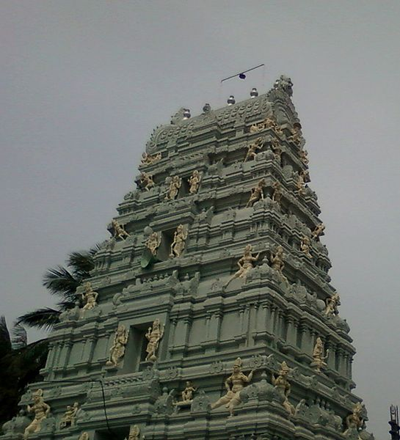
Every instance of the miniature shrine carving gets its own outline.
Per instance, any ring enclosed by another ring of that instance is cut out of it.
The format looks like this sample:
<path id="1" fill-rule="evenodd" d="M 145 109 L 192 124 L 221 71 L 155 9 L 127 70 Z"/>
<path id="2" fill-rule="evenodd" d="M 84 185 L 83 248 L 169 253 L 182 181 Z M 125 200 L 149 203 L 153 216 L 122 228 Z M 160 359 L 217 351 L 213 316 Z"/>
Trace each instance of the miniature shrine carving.
<path id="1" fill-rule="evenodd" d="M 125 352 L 126 345 L 128 341 L 128 337 L 129 333 L 127 329 L 126 329 L 124 325 L 120 324 L 117 329 L 114 336 L 114 341 L 112 347 L 110 348 L 110 352 L 109 359 L 106 363 L 107 366 L 112 366 L 116 367 L 120 362 L 124 356 Z"/>
<path id="2" fill-rule="evenodd" d="M 156 354 L 159 346 L 159 343 L 162 338 L 164 333 L 164 329 L 159 319 L 156 319 L 153 323 L 152 327 L 149 327 L 147 332 L 145 336 L 147 338 L 148 342 L 146 349 L 147 355 L 145 361 L 156 362 L 157 358 Z"/>
<path id="3" fill-rule="evenodd" d="M 230 377 L 227 378 L 225 382 L 226 394 L 223 396 L 216 402 L 211 405 L 211 409 L 218 408 L 224 404 L 229 411 L 231 416 L 233 416 L 234 410 L 241 402 L 240 393 L 242 391 L 246 384 L 250 383 L 253 377 L 254 371 L 253 369 L 247 377 L 242 371 L 242 361 L 239 356 L 235 361 L 233 367 L 233 371 Z"/>

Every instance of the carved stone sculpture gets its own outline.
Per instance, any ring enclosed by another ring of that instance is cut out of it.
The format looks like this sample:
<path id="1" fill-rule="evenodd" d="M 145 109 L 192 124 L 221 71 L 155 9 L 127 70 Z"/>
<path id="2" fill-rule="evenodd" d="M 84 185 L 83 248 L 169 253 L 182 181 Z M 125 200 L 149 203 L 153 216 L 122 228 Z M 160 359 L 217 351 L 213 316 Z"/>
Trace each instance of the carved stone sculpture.
<path id="1" fill-rule="evenodd" d="M 251 194 L 248 202 L 245 207 L 251 207 L 256 202 L 260 200 L 264 199 L 263 188 L 264 188 L 266 183 L 265 180 L 266 179 L 262 179 L 257 183 L 256 187 L 251 190 Z"/>
<path id="2" fill-rule="evenodd" d="M 338 307 L 340 304 L 340 297 L 338 293 L 337 292 L 332 295 L 332 297 L 326 299 L 326 307 L 324 311 L 324 315 L 329 317 L 330 316 L 338 315 L 339 311 L 338 312 Z"/>
<path id="3" fill-rule="evenodd" d="M 254 143 L 249 145 L 248 148 L 245 158 L 244 162 L 249 161 L 247 160 L 255 159 L 256 155 L 257 155 L 257 151 L 262 149 L 263 147 L 263 139 L 258 137 Z"/>
<path id="4" fill-rule="evenodd" d="M 117 220 L 112 220 L 113 234 L 113 236 L 117 239 L 119 238 L 124 240 L 125 238 L 131 236 L 125 231 L 124 227 L 119 224 Z"/>
<path id="5" fill-rule="evenodd" d="M 109 359 L 106 364 L 108 366 L 112 366 L 116 367 L 124 356 L 125 352 L 125 348 L 128 341 L 129 332 L 124 325 L 120 324 L 117 329 L 115 333 L 113 345 L 110 349 L 110 354 Z"/>
<path id="6" fill-rule="evenodd" d="M 231 416 L 233 416 L 234 409 L 241 403 L 240 392 L 244 389 L 245 385 L 251 382 L 254 372 L 254 370 L 251 371 L 247 377 L 242 371 L 242 361 L 239 356 L 234 363 L 233 367 L 233 371 L 230 377 L 227 378 L 225 382 L 225 386 L 227 393 L 223 396 L 216 402 L 211 405 L 211 409 L 218 408 L 224 404 L 229 411 Z"/>
<path id="7" fill-rule="evenodd" d="M 193 387 L 191 381 L 186 381 L 186 385 L 185 389 L 181 392 L 181 399 L 180 401 L 175 403 L 176 407 L 182 407 L 191 405 L 193 401 L 193 396 L 197 389 Z"/>
<path id="8" fill-rule="evenodd" d="M 165 198 L 167 199 L 165 200 L 173 200 L 177 197 L 182 183 L 182 179 L 178 176 L 173 176 L 170 182 L 167 194 Z"/>
<path id="9" fill-rule="evenodd" d="M 246 281 L 247 276 L 250 270 L 254 267 L 254 263 L 259 259 L 260 253 L 259 253 L 254 258 L 252 255 L 252 246 L 248 244 L 245 248 L 243 256 L 239 260 L 237 264 L 239 269 L 229 280 L 225 285 L 226 288 L 230 283 L 232 281 L 237 278 L 242 278 Z"/>
<path id="10" fill-rule="evenodd" d="M 312 238 L 316 240 L 319 240 L 319 237 L 323 235 L 324 233 L 325 227 L 324 223 L 319 223 L 312 232 Z"/>
<path id="11" fill-rule="evenodd" d="M 311 247 L 310 240 L 308 236 L 303 236 L 301 242 L 300 247 L 302 251 L 308 258 L 312 259 L 312 256 L 310 252 Z"/>
<path id="12" fill-rule="evenodd" d="M 270 261 L 272 269 L 276 270 L 282 274 L 284 267 L 284 252 L 283 247 L 279 245 L 276 249 L 275 253 L 273 253 L 270 257 Z"/>
<path id="13" fill-rule="evenodd" d="M 276 181 L 275 183 L 274 181 L 273 187 L 274 191 L 272 195 L 272 200 L 276 202 L 280 203 L 280 202 L 282 198 L 281 186 L 280 182 Z"/>
<path id="14" fill-rule="evenodd" d="M 89 440 L 89 438 L 90 438 L 88 433 L 86 432 L 82 432 L 79 438 L 79 440 Z"/>
<path id="15" fill-rule="evenodd" d="M 148 331 L 145 335 L 149 342 L 148 342 L 146 350 L 147 354 L 146 361 L 156 362 L 157 358 L 156 354 L 159 346 L 159 343 L 163 336 L 164 330 L 159 319 L 156 319 L 153 323 L 152 327 L 148 327 Z"/>
<path id="16" fill-rule="evenodd" d="M 184 227 L 182 224 L 177 227 L 177 229 L 174 234 L 174 239 L 171 245 L 170 250 L 170 257 L 180 257 L 185 248 L 186 240 L 188 235 L 187 231 L 185 231 Z"/>
<path id="17" fill-rule="evenodd" d="M 297 146 L 300 146 L 302 142 L 303 138 L 302 137 L 301 127 L 300 124 L 294 124 L 293 129 L 291 129 L 291 134 L 287 139 L 288 141 L 293 143 Z"/>
<path id="18" fill-rule="evenodd" d="M 364 409 L 363 405 L 359 402 L 358 402 L 354 405 L 352 414 L 348 415 L 345 420 L 347 429 L 343 433 L 345 436 L 352 430 L 358 431 L 362 429 L 364 422 L 362 415 Z"/>
<path id="19" fill-rule="evenodd" d="M 137 424 L 130 427 L 130 429 L 129 434 L 127 438 L 124 439 L 126 440 L 140 440 L 140 429 Z"/>
<path id="20" fill-rule="evenodd" d="M 324 354 L 324 345 L 321 338 L 317 337 L 315 345 L 313 351 L 313 362 L 311 363 L 311 367 L 314 367 L 317 372 L 321 372 L 321 369 L 328 367 L 325 361 L 328 358 L 329 354 L 329 350 L 327 350 L 325 357 Z"/>
<path id="21" fill-rule="evenodd" d="M 304 195 L 305 193 L 305 182 L 302 173 L 299 173 L 297 177 L 296 184 L 296 193 L 299 195 Z"/>
<path id="22" fill-rule="evenodd" d="M 142 172 L 140 178 L 140 187 L 148 191 L 155 186 L 155 183 L 151 175 L 145 172 Z"/>
<path id="23" fill-rule="evenodd" d="M 84 305 L 82 309 L 84 311 L 93 309 L 97 304 L 97 300 L 98 294 L 97 292 L 93 291 L 93 289 L 90 282 L 86 282 L 85 284 L 84 282 L 84 293 L 81 294 Z"/>
<path id="24" fill-rule="evenodd" d="M 201 179 L 200 174 L 198 170 L 194 170 L 193 173 L 188 182 L 190 186 L 189 191 L 190 194 L 196 194 L 198 191 Z"/>
<path id="25" fill-rule="evenodd" d="M 160 160 L 161 158 L 161 153 L 159 153 L 155 155 L 149 155 L 149 154 L 145 152 L 142 154 L 141 165 L 150 165 Z"/>
<path id="26" fill-rule="evenodd" d="M 79 409 L 79 404 L 80 403 L 76 402 L 71 406 L 67 406 L 67 409 L 61 420 L 60 425 L 60 429 L 68 428 L 73 426 L 75 425 L 76 417 L 77 413 Z"/>
<path id="27" fill-rule="evenodd" d="M 273 138 L 271 142 L 271 148 L 277 160 L 280 160 L 282 153 L 281 143 L 280 143 L 279 139 L 275 138 Z"/>
<path id="28" fill-rule="evenodd" d="M 28 405 L 27 408 L 28 413 L 34 413 L 34 418 L 30 425 L 25 429 L 24 435 L 24 439 L 28 438 L 30 434 L 40 432 L 42 423 L 47 417 L 50 411 L 50 406 L 44 402 L 43 396 L 43 392 L 40 388 L 32 394 L 33 400 L 33 406 Z"/>
<path id="29" fill-rule="evenodd" d="M 161 243 L 161 235 L 158 233 L 156 232 L 152 232 L 154 233 L 151 233 L 147 240 L 145 244 L 146 246 L 150 251 L 153 256 L 156 256 L 157 252 L 158 249 Z"/>
<path id="30" fill-rule="evenodd" d="M 302 170 L 300 173 L 304 181 L 304 183 L 309 183 L 311 181 L 309 171 L 307 170 Z"/>
<path id="31" fill-rule="evenodd" d="M 308 151 L 306 150 L 300 150 L 299 154 L 300 156 L 300 160 L 301 160 L 303 164 L 307 166 L 309 163 L 308 155 Z"/>
<path id="32" fill-rule="evenodd" d="M 285 399 L 282 404 L 291 416 L 295 414 L 295 409 L 288 399 L 291 390 L 291 386 L 287 378 L 291 369 L 288 366 L 284 360 L 282 363 L 277 377 L 272 373 L 272 383 L 275 387 L 282 395 Z"/>

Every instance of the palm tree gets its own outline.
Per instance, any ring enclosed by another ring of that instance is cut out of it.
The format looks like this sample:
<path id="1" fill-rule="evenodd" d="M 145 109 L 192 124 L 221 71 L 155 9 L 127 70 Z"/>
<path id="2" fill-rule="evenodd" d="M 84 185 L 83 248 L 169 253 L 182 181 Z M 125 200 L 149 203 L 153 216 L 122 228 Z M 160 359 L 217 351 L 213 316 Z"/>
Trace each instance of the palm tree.
<path id="1" fill-rule="evenodd" d="M 48 350 L 48 344 L 46 340 L 42 340 L 29 344 L 20 340 L 18 344 L 13 344 L 11 338 L 4 316 L 0 316 L 0 426 L 5 422 L 11 419 L 18 412 L 18 403 L 27 384 L 38 379 L 40 369 L 44 367 Z M 14 326 L 14 334 L 16 329 Z"/>
<path id="2" fill-rule="evenodd" d="M 38 309 L 23 315 L 18 318 L 17 323 L 41 329 L 51 329 L 55 323 L 59 322 L 59 318 L 61 313 L 74 307 L 77 300 L 76 291 L 83 281 L 91 277 L 90 273 L 94 268 L 94 256 L 100 248 L 100 245 L 96 245 L 88 251 L 76 252 L 69 254 L 67 262 L 67 268 L 60 266 L 54 268 L 48 269 L 43 278 L 43 285 L 49 290 L 51 294 L 59 296 L 60 300 L 57 304 L 57 308 L 51 308 L 47 307 Z"/>

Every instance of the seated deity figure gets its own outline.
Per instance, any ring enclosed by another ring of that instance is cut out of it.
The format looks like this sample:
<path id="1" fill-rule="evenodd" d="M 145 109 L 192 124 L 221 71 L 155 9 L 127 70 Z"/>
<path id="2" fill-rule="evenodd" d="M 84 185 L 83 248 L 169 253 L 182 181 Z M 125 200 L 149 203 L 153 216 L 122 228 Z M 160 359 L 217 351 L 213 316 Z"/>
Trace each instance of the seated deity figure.
<path id="1" fill-rule="evenodd" d="M 120 324 L 117 329 L 114 337 L 114 341 L 112 346 L 110 350 L 110 354 L 109 359 L 105 365 L 116 367 L 121 360 L 124 356 L 125 352 L 125 348 L 128 341 L 128 331 L 124 325 Z"/>
<path id="2" fill-rule="evenodd" d="M 159 341 L 163 338 L 164 330 L 159 319 L 157 319 L 153 322 L 153 326 L 148 328 L 148 332 L 145 335 L 149 342 L 148 343 L 146 349 L 147 354 L 146 361 L 156 362 L 157 358 L 156 353 L 159 346 Z"/>
<path id="3" fill-rule="evenodd" d="M 125 238 L 131 236 L 125 231 L 124 227 L 119 224 L 118 221 L 114 220 L 112 220 L 113 233 L 114 237 L 118 239 L 119 238 L 123 240 L 125 240 Z"/>
<path id="4" fill-rule="evenodd" d="M 85 284 L 84 282 L 84 287 L 85 291 L 81 294 L 84 305 L 82 309 L 84 311 L 93 309 L 97 304 L 97 300 L 98 294 L 97 292 L 93 291 L 93 289 L 90 282 L 86 282 Z"/>
<path id="5" fill-rule="evenodd" d="M 254 370 L 251 371 L 247 377 L 242 371 L 242 361 L 239 356 L 234 363 L 233 367 L 233 371 L 230 377 L 227 378 L 225 382 L 225 386 L 227 393 L 223 396 L 216 402 L 211 405 L 211 409 L 217 408 L 223 405 L 229 410 L 231 416 L 233 416 L 234 410 L 241 402 L 240 392 L 244 389 L 245 385 L 251 382 L 252 378 L 253 378 Z"/>
<path id="6" fill-rule="evenodd" d="M 315 345 L 313 351 L 313 361 L 311 364 L 312 368 L 313 366 L 317 372 L 321 372 L 321 369 L 327 367 L 327 363 L 324 361 L 328 359 L 329 355 L 329 350 L 327 350 L 325 357 L 324 354 L 324 345 L 321 338 L 317 337 Z"/>
<path id="7" fill-rule="evenodd" d="M 144 189 L 148 191 L 155 186 L 155 183 L 151 175 L 145 172 L 142 172 L 140 178 L 140 186 Z"/>
<path id="8" fill-rule="evenodd" d="M 364 409 L 363 405 L 359 402 L 358 402 L 354 405 L 352 414 L 351 414 L 346 417 L 346 425 L 347 429 L 345 430 L 343 434 L 346 435 L 353 430 L 358 431 L 363 427 L 364 422 L 362 414 Z"/>
<path id="9" fill-rule="evenodd" d="M 256 155 L 257 155 L 257 151 L 262 149 L 263 147 L 263 139 L 261 138 L 257 138 L 256 141 L 248 146 L 248 150 L 246 154 L 244 162 L 247 162 L 248 160 L 255 159 Z"/>
<path id="10" fill-rule="evenodd" d="M 168 200 L 175 200 L 178 195 L 179 190 L 182 184 L 182 179 L 178 176 L 173 176 L 170 182 L 169 187 L 167 194 L 165 198 Z"/>
<path id="11" fill-rule="evenodd" d="M 190 186 L 189 191 L 190 194 L 196 194 L 198 191 L 200 184 L 201 179 L 200 174 L 198 170 L 194 170 L 192 176 L 189 178 L 188 182 Z"/>
<path id="12" fill-rule="evenodd" d="M 77 413 L 79 409 L 79 404 L 80 403 L 76 402 L 71 406 L 67 406 L 67 409 L 61 420 L 60 425 L 60 429 L 67 428 L 73 426 L 74 426 L 76 418 Z"/>
<path id="13" fill-rule="evenodd" d="M 160 235 L 156 232 L 152 232 L 154 233 L 151 233 L 146 242 L 146 246 L 150 251 L 153 256 L 156 256 L 157 252 L 158 249 L 161 243 L 161 235 Z"/>
<path id="14" fill-rule="evenodd" d="M 155 155 L 151 155 L 145 152 L 142 154 L 141 165 L 149 165 L 160 160 L 161 158 L 161 153 L 159 153 Z"/>
<path id="15" fill-rule="evenodd" d="M 261 179 L 258 183 L 256 187 L 251 190 L 251 194 L 248 203 L 246 204 L 246 208 L 254 205 L 254 203 L 260 200 L 264 199 L 264 195 L 263 190 L 266 184 L 265 179 Z"/>
<path id="16" fill-rule="evenodd" d="M 182 398 L 182 402 L 191 402 L 193 399 L 193 395 L 196 390 L 190 381 L 187 381 L 186 383 L 186 387 L 183 392 L 182 390 L 181 396 Z"/>
<path id="17" fill-rule="evenodd" d="M 247 277 L 250 270 L 254 267 L 254 263 L 259 259 L 260 253 L 259 253 L 254 258 L 252 255 L 252 246 L 248 244 L 245 248 L 243 256 L 238 260 L 237 264 L 239 269 L 229 280 L 225 285 L 226 288 L 234 279 L 239 278 L 243 278 L 245 282 Z"/>
<path id="18" fill-rule="evenodd" d="M 43 392 L 40 388 L 32 394 L 33 400 L 33 406 L 28 405 L 27 408 L 28 413 L 34 413 L 34 418 L 30 425 L 25 429 L 24 435 L 24 439 L 28 438 L 30 434 L 40 432 L 42 423 L 47 417 L 50 411 L 50 406 L 44 402 L 43 396 Z"/>
<path id="19" fill-rule="evenodd" d="M 324 311 L 324 315 L 327 316 L 331 316 L 338 315 L 339 311 L 338 312 L 338 307 L 340 304 L 340 298 L 339 294 L 336 292 L 332 295 L 332 297 L 326 299 L 326 307 Z"/>
<path id="20" fill-rule="evenodd" d="M 300 247 L 302 251 L 308 258 L 312 259 L 312 256 L 310 252 L 311 248 L 310 240 L 309 237 L 305 236 L 303 236 L 301 242 Z"/>
<path id="21" fill-rule="evenodd" d="M 174 234 L 174 239 L 170 247 L 170 257 L 180 257 L 182 253 L 184 250 L 186 241 L 188 234 L 185 230 L 183 225 L 179 225 L 177 228 L 176 232 Z"/>

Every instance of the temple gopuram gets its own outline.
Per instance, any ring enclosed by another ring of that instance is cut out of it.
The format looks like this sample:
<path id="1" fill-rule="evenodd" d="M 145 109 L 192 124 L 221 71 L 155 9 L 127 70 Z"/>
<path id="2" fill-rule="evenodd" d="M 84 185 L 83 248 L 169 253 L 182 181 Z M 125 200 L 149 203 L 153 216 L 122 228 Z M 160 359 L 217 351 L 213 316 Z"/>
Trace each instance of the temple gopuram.
<path id="1" fill-rule="evenodd" d="M 367 412 L 360 398 L 353 393 L 352 364 L 355 353 L 346 320 L 340 316 L 340 293 L 332 286 L 329 274 L 331 263 L 323 239 L 325 232 L 316 195 L 310 185 L 309 160 L 301 125 L 292 101 L 293 85 L 289 77 L 281 76 L 268 93 L 260 95 L 253 89 L 248 100 L 237 103 L 231 95 L 226 106 L 215 111 L 206 103 L 201 114 L 192 118 L 189 110 L 183 108 L 172 117 L 171 123 L 156 128 L 148 141 L 132 190 L 125 195 L 108 227 L 110 235 L 95 256 L 95 268 L 90 277 L 78 290 L 76 307 L 62 315 L 49 337 L 50 350 L 41 383 L 32 384 L 20 402 L 21 412 L 4 425 L 1 440 L 162 440 L 206 439 L 225 440 L 373 440 L 374 436 L 366 431 Z"/>

